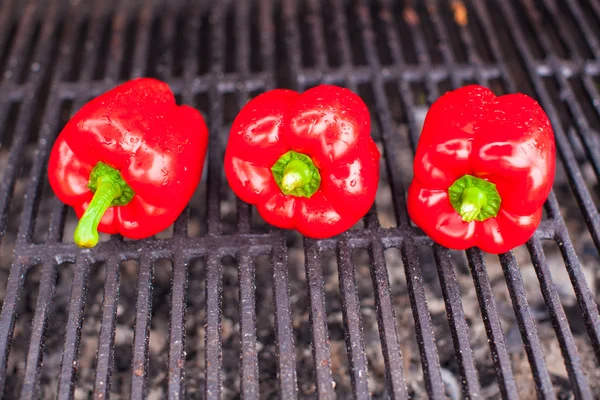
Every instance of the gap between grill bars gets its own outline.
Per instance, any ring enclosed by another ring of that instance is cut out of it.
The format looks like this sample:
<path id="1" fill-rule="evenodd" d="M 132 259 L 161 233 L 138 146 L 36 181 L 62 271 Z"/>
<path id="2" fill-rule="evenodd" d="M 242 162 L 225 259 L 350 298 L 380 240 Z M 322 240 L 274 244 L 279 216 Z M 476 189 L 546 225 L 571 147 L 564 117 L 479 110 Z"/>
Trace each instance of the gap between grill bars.
<path id="1" fill-rule="evenodd" d="M 600 256 L 599 186 L 600 157 L 600 4 L 597 0 L 423 1 L 265 0 L 232 2 L 59 0 L 22 2 L 6 0 L 0 9 L 0 293 L 0 392 L 7 398 L 145 398 L 149 396 L 174 398 L 338 398 L 567 398 L 600 398 Z M 496 258 L 474 249 L 463 252 L 450 251 L 435 244 L 411 224 L 406 209 L 406 189 L 412 177 L 412 159 L 427 106 L 446 91 L 471 83 L 489 86 L 498 94 L 520 91 L 536 98 L 552 120 L 558 151 L 557 177 L 541 225 L 527 245 Z M 76 216 L 53 196 L 46 178 L 46 165 L 54 139 L 67 120 L 88 100 L 123 81 L 138 76 L 154 76 L 168 82 L 180 103 L 190 104 L 203 112 L 211 133 L 204 177 L 188 208 L 166 232 L 141 242 L 106 236 L 94 250 L 79 250 L 71 241 Z M 222 174 L 222 160 L 232 120 L 251 97 L 278 86 L 304 90 L 320 83 L 342 84 L 360 94 L 372 111 L 372 135 L 382 152 L 382 176 L 375 206 L 359 224 L 337 238 L 314 241 L 269 227 L 252 208 L 235 198 Z"/>

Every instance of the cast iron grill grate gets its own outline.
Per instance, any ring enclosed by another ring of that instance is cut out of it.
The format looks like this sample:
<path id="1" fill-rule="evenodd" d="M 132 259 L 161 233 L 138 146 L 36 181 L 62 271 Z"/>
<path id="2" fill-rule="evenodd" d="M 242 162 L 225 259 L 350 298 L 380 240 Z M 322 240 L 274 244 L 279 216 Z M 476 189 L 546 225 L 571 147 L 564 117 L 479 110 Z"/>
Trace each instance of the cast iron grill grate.
<path id="1" fill-rule="evenodd" d="M 596 398 L 600 397 L 600 319 L 598 313 L 600 277 L 600 217 L 597 209 L 600 171 L 600 4 L 597 0 L 481 1 L 439 0 L 396 2 L 331 0 L 230 2 L 84 1 L 13 2 L 4 0 L 0 9 L 0 251 L 3 306 L 0 316 L 0 392 L 6 397 L 116 398 L 268 397 L 428 397 L 516 398 L 520 396 Z M 491 86 L 499 94 L 518 90 L 538 98 L 554 125 L 559 157 L 556 185 L 546 204 L 544 221 L 527 246 L 495 258 L 474 250 L 456 253 L 435 245 L 408 221 L 404 194 L 411 177 L 411 162 L 426 107 L 445 91 L 472 82 Z M 189 207 L 170 230 L 152 239 L 136 242 L 112 236 L 90 250 L 80 250 L 71 243 L 74 215 L 54 198 L 44 176 L 51 144 L 67 119 L 90 98 L 127 79 L 144 74 L 167 80 L 182 103 L 193 104 L 205 114 L 212 135 L 205 176 Z M 372 110 L 374 137 L 383 153 L 382 181 L 376 204 L 359 225 L 336 239 L 314 241 L 269 228 L 251 208 L 234 198 L 222 174 L 222 157 L 230 125 L 237 111 L 250 97 L 277 86 L 303 90 L 322 82 L 344 85 L 360 93 Z"/>

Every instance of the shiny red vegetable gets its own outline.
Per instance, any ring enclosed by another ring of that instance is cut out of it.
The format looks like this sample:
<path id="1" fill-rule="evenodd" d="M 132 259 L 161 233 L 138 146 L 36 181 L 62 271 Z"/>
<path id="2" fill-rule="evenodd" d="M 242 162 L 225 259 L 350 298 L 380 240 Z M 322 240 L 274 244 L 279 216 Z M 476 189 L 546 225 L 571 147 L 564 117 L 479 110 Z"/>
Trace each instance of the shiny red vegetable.
<path id="1" fill-rule="evenodd" d="M 290 90 L 274 90 L 258 96 L 248 103 L 237 116 L 232 127 L 225 157 L 225 172 L 231 188 L 243 200 L 256 206 L 261 216 L 269 223 L 278 227 L 297 230 L 305 236 L 313 238 L 327 238 L 343 232 L 360 220 L 367 212 L 374 202 L 379 176 L 379 151 L 370 136 L 370 118 L 368 110 L 363 101 L 349 90 L 331 85 L 320 85 L 301 94 Z"/>
<path id="2" fill-rule="evenodd" d="M 414 164 L 414 179 L 408 191 L 408 209 L 411 219 L 437 243 L 453 249 L 464 249 L 475 246 L 491 253 L 503 253 L 525 243 L 533 234 L 541 219 L 543 205 L 552 187 L 555 171 L 555 148 L 554 135 L 548 118 L 537 102 L 524 94 L 513 94 L 497 97 L 488 89 L 480 86 L 468 86 L 445 94 L 434 103 L 428 112 L 416 152 Z"/>
<path id="3" fill-rule="evenodd" d="M 48 176 L 52 188 L 59 199 L 73 208 L 80 219 L 74 237 L 80 247 L 93 247 L 98 241 L 97 230 L 111 234 L 119 233 L 126 237 L 135 239 L 149 237 L 163 230 L 173 223 L 186 206 L 200 180 L 207 144 L 208 132 L 201 114 L 190 106 L 176 106 L 173 94 L 165 83 L 150 78 L 140 78 L 125 83 L 88 102 L 74 115 L 57 138 L 49 159 Z"/>

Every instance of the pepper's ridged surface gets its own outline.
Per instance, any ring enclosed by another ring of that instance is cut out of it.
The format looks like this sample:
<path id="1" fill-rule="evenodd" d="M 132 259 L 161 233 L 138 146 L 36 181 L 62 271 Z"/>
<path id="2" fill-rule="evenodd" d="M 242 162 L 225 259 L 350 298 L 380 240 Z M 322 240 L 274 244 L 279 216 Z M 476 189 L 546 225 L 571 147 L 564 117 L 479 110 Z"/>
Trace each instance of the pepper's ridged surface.
<path id="1" fill-rule="evenodd" d="M 476 246 L 489 253 L 503 253 L 523 244 L 532 236 L 542 217 L 542 207 L 552 187 L 555 171 L 555 146 L 553 130 L 546 115 L 537 102 L 524 94 L 511 94 L 497 97 L 486 87 L 471 85 L 445 94 L 434 103 L 428 112 L 416 151 L 414 163 L 414 178 L 409 188 L 407 205 L 410 217 L 423 231 L 439 244 L 454 249 L 465 249 Z M 461 209 L 461 202 L 466 202 L 465 193 L 474 203 Z M 485 185 L 485 181 L 496 186 Z M 482 199 L 474 200 L 480 194 Z"/>
<path id="2" fill-rule="evenodd" d="M 288 90 L 275 90 L 262 94 L 251 101 L 241 110 L 233 124 L 225 156 L 225 172 L 232 190 L 243 200 L 256 206 L 261 216 L 269 223 L 281 228 L 295 229 L 307 237 L 316 238 L 327 238 L 341 233 L 353 226 L 366 214 L 374 202 L 379 178 L 379 151 L 370 136 L 370 117 L 367 107 L 357 95 L 347 89 L 329 85 L 320 85 L 301 94 Z M 314 174 L 313 167 L 317 168 L 318 174 Z M 303 187 L 295 188 L 300 182 Z"/>
<path id="3" fill-rule="evenodd" d="M 92 201 L 99 174 L 114 175 L 124 182 L 111 205 L 103 214 L 98 227 L 98 231 L 137 239 L 151 236 L 165 229 L 173 223 L 186 206 L 200 180 L 208 139 L 208 131 L 201 114 L 189 106 L 177 106 L 173 94 L 166 83 L 151 78 L 139 78 L 120 85 L 87 103 L 79 110 L 67 124 L 56 140 L 49 159 L 48 176 L 53 190 L 60 200 L 73 207 L 78 217 L 82 216 Z"/>

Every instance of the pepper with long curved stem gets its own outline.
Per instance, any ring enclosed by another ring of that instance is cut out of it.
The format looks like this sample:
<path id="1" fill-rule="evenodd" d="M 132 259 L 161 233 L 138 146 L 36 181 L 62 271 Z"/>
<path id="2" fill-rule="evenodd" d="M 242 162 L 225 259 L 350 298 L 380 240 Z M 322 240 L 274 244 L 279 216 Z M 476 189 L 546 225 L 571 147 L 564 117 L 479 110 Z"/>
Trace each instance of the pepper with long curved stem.
<path id="1" fill-rule="evenodd" d="M 74 236 L 76 243 L 83 247 L 93 247 L 98 241 L 98 232 L 121 235 L 130 239 L 141 239 L 150 237 L 169 227 L 182 212 L 192 196 L 201 178 L 208 139 L 208 130 L 199 111 L 186 105 L 177 105 L 174 95 L 166 83 L 150 78 L 137 78 L 120 85 L 86 103 L 69 121 L 56 139 L 48 161 L 48 179 L 53 191 L 62 202 L 72 207 L 80 220 Z"/>

